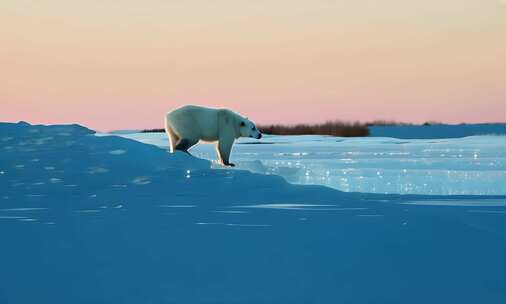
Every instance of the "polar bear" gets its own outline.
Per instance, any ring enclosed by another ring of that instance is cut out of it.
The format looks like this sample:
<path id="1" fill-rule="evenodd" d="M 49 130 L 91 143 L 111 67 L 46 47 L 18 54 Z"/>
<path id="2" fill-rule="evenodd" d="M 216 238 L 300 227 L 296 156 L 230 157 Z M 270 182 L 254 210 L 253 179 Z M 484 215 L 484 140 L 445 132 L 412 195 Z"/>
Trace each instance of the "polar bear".
<path id="1" fill-rule="evenodd" d="M 220 162 L 226 166 L 236 166 L 229 162 L 230 153 L 234 141 L 240 137 L 250 137 L 260 139 L 262 135 L 253 122 L 246 118 L 228 109 L 217 109 L 191 105 L 187 105 L 167 113 L 165 117 L 165 130 L 170 142 L 170 150 L 172 154 L 177 150 L 183 151 L 188 153 L 189 149 L 200 141 L 209 142 L 217 142 L 216 149 Z"/>

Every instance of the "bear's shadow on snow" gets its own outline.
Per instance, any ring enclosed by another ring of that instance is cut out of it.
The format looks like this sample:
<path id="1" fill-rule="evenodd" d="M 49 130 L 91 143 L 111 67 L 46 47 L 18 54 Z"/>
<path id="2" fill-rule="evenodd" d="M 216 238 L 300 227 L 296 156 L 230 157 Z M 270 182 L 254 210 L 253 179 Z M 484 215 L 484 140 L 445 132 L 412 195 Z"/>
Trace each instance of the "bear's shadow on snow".
<path id="1" fill-rule="evenodd" d="M 236 144 L 247 145 L 264 145 L 275 144 L 275 143 L 274 142 L 268 142 L 262 141 L 264 142 L 239 142 Z M 280 143 L 276 143 L 276 144 L 278 144 Z"/>

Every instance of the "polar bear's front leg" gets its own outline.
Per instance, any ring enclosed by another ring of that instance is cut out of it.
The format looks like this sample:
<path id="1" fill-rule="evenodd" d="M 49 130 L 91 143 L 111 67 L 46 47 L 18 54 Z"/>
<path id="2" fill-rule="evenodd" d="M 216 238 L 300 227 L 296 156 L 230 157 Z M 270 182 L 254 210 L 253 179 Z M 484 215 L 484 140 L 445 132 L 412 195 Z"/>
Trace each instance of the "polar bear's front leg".
<path id="1" fill-rule="evenodd" d="M 229 140 L 225 139 L 220 139 L 216 147 L 217 152 L 221 163 L 226 166 L 235 166 L 235 164 L 229 162 L 229 159 L 231 151 L 232 146 L 234 141 L 233 139 Z"/>

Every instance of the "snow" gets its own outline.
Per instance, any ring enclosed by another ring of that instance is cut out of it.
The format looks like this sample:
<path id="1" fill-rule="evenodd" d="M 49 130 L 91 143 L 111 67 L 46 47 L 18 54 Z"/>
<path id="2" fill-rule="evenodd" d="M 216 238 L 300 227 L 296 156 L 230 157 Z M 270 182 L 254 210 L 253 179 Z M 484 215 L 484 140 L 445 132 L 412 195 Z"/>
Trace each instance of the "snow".
<path id="1" fill-rule="evenodd" d="M 274 173 L 258 174 L 245 170 L 225 169 L 183 153 L 170 154 L 164 149 L 117 136 L 97 136 L 89 129 L 76 125 L 48 126 L 0 123 L 0 226 L 0 303 L 341 303 L 504 303 L 506 299 L 506 196 L 497 195 L 483 196 L 462 195 L 456 196 L 349 193 L 318 185 L 293 185 Z M 274 144 L 238 144 L 232 156 L 244 167 L 269 169 L 271 151 L 260 149 L 282 149 L 278 153 L 293 153 L 271 157 L 301 159 L 315 153 L 312 159 L 325 161 L 334 148 L 320 138 L 280 138 L 265 138 Z M 355 151 L 361 151 L 369 139 L 342 141 Z M 156 144 L 160 137 L 142 137 Z M 488 150 L 480 145 L 480 158 Z M 358 153 L 347 158 L 360 159 L 362 154 Z M 464 141 L 463 150 L 471 143 Z"/>
<path id="2" fill-rule="evenodd" d="M 506 195 L 506 136 L 478 136 L 450 139 L 403 139 L 372 137 L 360 138 L 339 138 L 327 136 L 272 136 L 266 135 L 262 140 L 240 139 L 233 149 L 232 159 L 239 169 L 245 169 L 256 173 L 280 175 L 291 183 L 324 185 L 341 191 L 350 192 L 444 195 Z M 132 133 L 121 136 L 165 148 L 169 145 L 164 133 Z M 196 145 L 191 151 L 195 156 L 211 160 L 217 159 L 213 145 Z"/>

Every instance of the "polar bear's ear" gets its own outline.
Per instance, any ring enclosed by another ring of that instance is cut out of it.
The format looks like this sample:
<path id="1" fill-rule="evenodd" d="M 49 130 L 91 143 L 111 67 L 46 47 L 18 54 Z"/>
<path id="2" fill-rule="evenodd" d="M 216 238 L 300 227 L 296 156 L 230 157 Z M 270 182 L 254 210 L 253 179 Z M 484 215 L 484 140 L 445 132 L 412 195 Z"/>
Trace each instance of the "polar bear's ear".
<path id="1" fill-rule="evenodd" d="M 245 122 L 243 121 L 241 121 L 240 125 L 241 127 L 245 126 Z"/>

